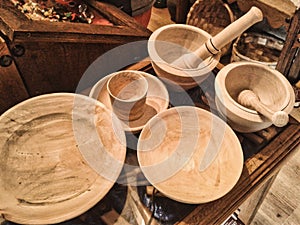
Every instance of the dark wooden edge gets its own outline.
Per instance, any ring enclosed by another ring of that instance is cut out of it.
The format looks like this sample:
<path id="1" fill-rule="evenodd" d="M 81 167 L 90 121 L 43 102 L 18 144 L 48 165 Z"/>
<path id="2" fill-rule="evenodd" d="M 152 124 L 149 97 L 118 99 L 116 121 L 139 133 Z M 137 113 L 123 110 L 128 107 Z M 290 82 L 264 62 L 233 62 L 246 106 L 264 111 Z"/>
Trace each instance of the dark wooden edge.
<path id="1" fill-rule="evenodd" d="M 296 71 L 292 71 L 298 78 L 299 79 L 299 67 L 300 69 L 299 63 L 296 63 L 294 59 L 298 51 L 299 47 L 296 47 L 296 42 L 300 43 L 299 42 L 300 24 L 300 10 L 299 8 L 293 17 L 289 27 L 288 32 L 285 43 L 282 50 L 277 63 L 276 69 L 286 76 L 289 79 L 291 67 L 292 68 Z M 292 73 L 291 76 L 295 76 Z M 295 68 L 296 65 L 298 68 Z"/>
<path id="2" fill-rule="evenodd" d="M 10 108 L 16 104 L 29 98 L 29 94 L 20 75 L 16 65 L 14 61 L 12 59 L 12 62 L 10 66 L 6 67 L 0 66 L 0 91 L 1 95 L 0 98 L 0 115 Z M 0 57 L 5 55 L 11 57 L 11 55 L 9 49 L 4 40 L 3 40 L 0 35 Z"/>
<path id="3" fill-rule="evenodd" d="M 250 158 L 245 162 L 242 174 L 238 182 L 230 192 L 222 198 L 212 202 L 200 205 L 182 221 L 176 224 L 178 225 L 193 224 L 201 225 L 220 224 L 226 220 L 248 197 L 263 184 L 269 180 L 284 164 L 286 161 L 296 153 L 295 148 L 300 142 L 300 128 L 299 123 L 290 123 L 279 135 L 257 154 Z"/>
<path id="4" fill-rule="evenodd" d="M 12 41 L 15 39 L 21 39 L 24 41 L 31 41 L 33 40 L 59 42 L 63 41 L 66 42 L 87 42 L 92 43 L 105 42 L 109 41 L 113 43 L 115 38 L 119 36 L 127 36 L 132 40 L 133 36 L 137 38 L 137 40 L 143 38 L 148 38 L 151 33 L 148 29 L 143 27 L 139 24 L 131 17 L 116 7 L 108 4 L 92 0 L 88 0 L 89 4 L 115 24 L 114 26 L 75 23 L 65 22 L 36 21 L 30 20 L 22 13 L 8 0 L 0 0 L 0 31 Z"/>

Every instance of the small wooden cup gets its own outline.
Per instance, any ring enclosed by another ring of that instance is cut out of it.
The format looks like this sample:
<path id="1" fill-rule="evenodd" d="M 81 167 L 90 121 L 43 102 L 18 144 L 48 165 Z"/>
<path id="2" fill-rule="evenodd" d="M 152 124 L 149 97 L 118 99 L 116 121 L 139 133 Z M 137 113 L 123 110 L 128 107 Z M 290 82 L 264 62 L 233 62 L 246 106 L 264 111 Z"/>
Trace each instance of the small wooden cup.
<path id="1" fill-rule="evenodd" d="M 137 120 L 143 115 L 145 107 L 146 101 L 146 97 L 148 89 L 148 84 L 146 78 L 137 71 L 129 70 L 125 70 L 114 73 L 110 78 L 107 83 L 107 88 L 110 98 L 112 106 L 114 112 L 118 117 L 119 119 L 129 121 Z"/>

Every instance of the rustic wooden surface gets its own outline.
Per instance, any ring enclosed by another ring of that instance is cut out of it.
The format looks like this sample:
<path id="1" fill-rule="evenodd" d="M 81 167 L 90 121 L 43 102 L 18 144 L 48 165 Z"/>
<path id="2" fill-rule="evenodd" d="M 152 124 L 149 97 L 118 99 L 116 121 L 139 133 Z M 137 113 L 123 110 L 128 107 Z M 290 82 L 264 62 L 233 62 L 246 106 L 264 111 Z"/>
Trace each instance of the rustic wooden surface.
<path id="1" fill-rule="evenodd" d="M 259 187 L 258 190 L 255 191 L 250 198 L 247 199 L 239 208 L 240 210 L 239 217 L 246 225 L 250 224 L 253 220 L 258 211 L 266 196 L 275 179 L 276 179 L 277 174 L 276 174 L 266 182 Z"/>
<path id="2" fill-rule="evenodd" d="M 289 80 L 292 83 L 296 83 L 299 81 L 300 77 L 300 56 L 299 52 L 300 46 L 300 10 L 298 10 L 292 20 L 288 30 L 288 34 L 287 35 L 285 44 L 280 55 L 276 69 L 286 76 Z"/>
<path id="3" fill-rule="evenodd" d="M 258 153 L 245 162 L 244 169 L 241 178 L 236 186 L 229 194 L 218 200 L 207 204 L 201 205 L 192 213 L 181 222 L 177 223 L 181 225 L 186 224 L 220 224 L 229 216 L 258 188 L 259 184 L 263 183 L 277 171 L 295 152 L 293 152 L 294 148 L 299 144 L 299 140 L 300 128 L 298 122 L 293 124 L 288 125 L 285 129 L 274 141 L 269 144 Z"/>
<path id="4" fill-rule="evenodd" d="M 94 62 L 99 56 L 116 47 L 131 42 L 145 40 L 149 37 L 150 31 L 138 24 L 134 19 L 112 5 L 105 4 L 98 1 L 89 1 L 99 12 L 105 15 L 109 20 L 113 21 L 114 26 L 75 23 L 65 22 L 31 21 L 23 14 L 9 1 L 0 0 L 0 26 L 2 34 L 10 51 L 17 45 L 22 46 L 25 51 L 23 54 L 18 56 L 12 55 L 30 96 L 35 96 L 40 94 L 56 92 L 75 92 L 78 84 L 84 73 L 90 64 Z M 141 49 L 132 49 L 132 54 Z"/>
<path id="5" fill-rule="evenodd" d="M 40 96 L 21 103 L 12 108 L 0 117 L 0 143 L 1 149 L 0 172 L 0 212 L 6 219 L 23 224 L 40 224 L 55 223 L 67 220 L 77 216 L 94 206 L 97 202 L 103 198 L 114 184 L 122 168 L 126 153 L 125 134 L 121 132 L 122 126 L 115 123 L 115 129 L 119 129 L 119 136 L 114 133 L 111 112 L 95 101 L 83 96 L 63 93 L 61 94 L 52 94 Z M 90 160 L 86 154 L 83 158 L 82 151 L 87 152 L 86 147 L 97 164 L 97 171 L 93 170 L 86 160 Z M 109 159 L 105 154 L 112 156 L 118 162 L 112 170 Z M 101 159 L 93 155 L 96 151 Z M 105 172 L 100 174 L 95 171 Z"/>
<path id="6" fill-rule="evenodd" d="M 273 1 L 265 0 L 237 0 L 238 5 L 241 10 L 245 12 L 249 10 L 251 6 L 256 6 L 262 10 L 264 15 L 267 19 L 270 25 L 275 28 L 278 28 L 285 25 L 286 29 L 289 25 L 290 20 L 293 16 L 296 10 L 296 6 L 289 0 L 271 0 Z"/>
<path id="7" fill-rule="evenodd" d="M 0 88 L 1 92 L 0 97 L 0 115 L 14 105 L 28 98 L 30 96 L 29 95 L 24 84 L 17 68 L 14 61 L 12 61 L 10 65 L 6 67 L 2 66 L 0 66 Z M 0 36 L 0 57 L 7 57 L 5 56 L 11 57 L 10 51 L 9 50 L 6 44 L 2 38 Z"/>

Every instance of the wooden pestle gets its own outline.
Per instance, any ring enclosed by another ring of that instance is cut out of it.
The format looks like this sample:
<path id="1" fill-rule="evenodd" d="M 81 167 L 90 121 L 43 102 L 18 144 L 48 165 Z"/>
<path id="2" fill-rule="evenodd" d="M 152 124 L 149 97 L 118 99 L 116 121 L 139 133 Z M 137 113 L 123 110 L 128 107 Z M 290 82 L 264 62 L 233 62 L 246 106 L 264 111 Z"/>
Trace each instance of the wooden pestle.
<path id="1" fill-rule="evenodd" d="M 197 68 L 201 62 L 210 56 L 219 53 L 220 49 L 229 43 L 240 35 L 246 30 L 254 24 L 263 20 L 263 14 L 261 10 L 257 7 L 253 6 L 247 13 L 229 25 L 219 33 L 213 37 L 209 39 L 203 44 L 194 52 L 185 54 L 180 57 L 173 62 L 172 61 L 172 65 L 180 68 L 187 69 Z"/>
<path id="2" fill-rule="evenodd" d="M 261 102 L 258 97 L 253 91 L 249 90 L 244 90 L 239 93 L 238 98 L 238 102 L 244 106 L 246 107 L 250 107 L 254 109 L 258 112 L 260 113 L 272 122 L 275 126 L 279 127 L 283 127 L 284 126 L 288 123 L 289 119 L 289 117 L 287 113 L 283 111 L 279 111 L 275 112 L 270 109 Z"/>

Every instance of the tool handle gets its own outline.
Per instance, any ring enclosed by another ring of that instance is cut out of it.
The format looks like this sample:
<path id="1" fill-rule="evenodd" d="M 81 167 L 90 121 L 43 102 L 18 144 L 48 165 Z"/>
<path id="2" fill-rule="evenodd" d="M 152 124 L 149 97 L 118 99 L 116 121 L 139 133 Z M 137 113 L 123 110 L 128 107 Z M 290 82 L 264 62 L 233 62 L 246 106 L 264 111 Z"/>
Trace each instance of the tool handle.
<path id="1" fill-rule="evenodd" d="M 275 112 L 267 107 L 260 101 L 258 97 L 253 91 L 249 90 L 244 90 L 239 94 L 238 98 L 238 102 L 244 106 L 249 107 L 254 109 L 261 114 L 271 121 L 274 125 L 278 127 L 282 127 L 286 125 L 288 123 L 289 119 L 288 115 L 287 113 L 283 111 L 279 111 Z"/>
<path id="2" fill-rule="evenodd" d="M 229 25 L 220 32 L 210 39 L 206 41 L 206 43 L 196 50 L 195 54 L 203 60 L 210 56 L 218 53 L 220 49 L 232 41 L 254 24 L 263 20 L 263 15 L 262 11 L 258 8 L 254 6 L 248 11 L 248 12 L 238 19 Z"/>

